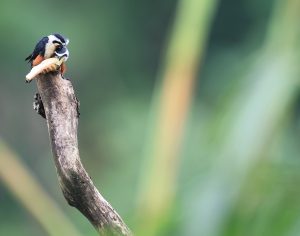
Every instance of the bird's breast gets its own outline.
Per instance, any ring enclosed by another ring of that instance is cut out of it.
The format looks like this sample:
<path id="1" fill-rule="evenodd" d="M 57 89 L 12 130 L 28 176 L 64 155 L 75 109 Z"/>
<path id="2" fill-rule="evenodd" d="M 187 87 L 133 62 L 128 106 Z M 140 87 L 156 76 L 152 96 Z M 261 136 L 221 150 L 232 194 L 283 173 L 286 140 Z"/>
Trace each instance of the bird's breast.
<path id="1" fill-rule="evenodd" d="M 32 62 L 32 66 L 35 66 L 41 63 L 44 59 L 44 57 L 40 55 L 38 55 Z"/>

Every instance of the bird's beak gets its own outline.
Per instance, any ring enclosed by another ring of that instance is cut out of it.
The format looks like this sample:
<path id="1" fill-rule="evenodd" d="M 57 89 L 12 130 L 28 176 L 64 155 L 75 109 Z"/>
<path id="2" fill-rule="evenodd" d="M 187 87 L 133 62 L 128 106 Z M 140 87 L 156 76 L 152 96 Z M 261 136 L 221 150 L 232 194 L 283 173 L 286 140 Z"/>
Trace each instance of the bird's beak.
<path id="1" fill-rule="evenodd" d="M 68 50 L 65 46 L 60 49 L 61 50 L 55 51 L 55 55 L 60 59 L 64 57 L 66 57 L 65 59 L 66 61 L 69 56 L 69 52 Z"/>
<path id="2" fill-rule="evenodd" d="M 65 45 L 67 46 L 69 43 L 69 39 L 67 37 L 65 40 Z"/>
<path id="3" fill-rule="evenodd" d="M 68 54 L 67 56 L 66 54 L 61 56 L 58 58 L 61 62 L 63 59 L 64 62 L 67 61 L 68 57 Z"/>

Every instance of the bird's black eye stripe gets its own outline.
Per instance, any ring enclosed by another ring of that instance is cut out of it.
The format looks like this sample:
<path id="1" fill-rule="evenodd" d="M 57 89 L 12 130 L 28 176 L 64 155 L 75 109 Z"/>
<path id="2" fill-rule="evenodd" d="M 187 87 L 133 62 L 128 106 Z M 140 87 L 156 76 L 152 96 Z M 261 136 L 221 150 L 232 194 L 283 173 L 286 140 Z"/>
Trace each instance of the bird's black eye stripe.
<path id="1" fill-rule="evenodd" d="M 55 36 L 62 42 L 65 43 L 65 40 L 63 36 L 57 33 L 53 34 Z"/>
<path id="2" fill-rule="evenodd" d="M 56 40 L 55 41 L 54 39 L 53 44 L 58 43 L 56 44 L 62 45 L 62 43 Z"/>

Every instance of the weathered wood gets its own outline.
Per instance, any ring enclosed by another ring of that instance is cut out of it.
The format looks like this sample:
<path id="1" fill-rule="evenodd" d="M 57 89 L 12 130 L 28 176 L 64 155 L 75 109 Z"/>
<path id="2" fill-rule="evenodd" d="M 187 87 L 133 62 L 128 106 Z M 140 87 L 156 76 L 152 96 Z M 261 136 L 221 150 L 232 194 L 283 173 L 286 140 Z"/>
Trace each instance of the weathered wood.
<path id="1" fill-rule="evenodd" d="M 92 224 L 101 235 L 132 235 L 129 229 L 118 214 L 106 200 L 102 196 L 96 188 L 83 166 L 80 160 L 77 137 L 78 119 L 78 102 L 74 93 L 73 87 L 70 81 L 62 78 L 60 73 L 52 72 L 47 74 L 39 76 L 37 80 L 37 87 L 42 100 L 45 111 L 47 123 L 54 160 L 57 171 L 59 183 L 65 198 L 70 205 L 76 207 Z"/>

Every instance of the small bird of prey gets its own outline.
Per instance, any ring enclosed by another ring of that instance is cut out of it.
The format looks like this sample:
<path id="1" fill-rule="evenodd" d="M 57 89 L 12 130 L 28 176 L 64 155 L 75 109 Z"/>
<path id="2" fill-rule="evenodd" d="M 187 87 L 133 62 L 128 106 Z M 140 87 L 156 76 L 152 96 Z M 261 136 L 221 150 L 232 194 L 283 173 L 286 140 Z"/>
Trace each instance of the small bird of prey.
<path id="1" fill-rule="evenodd" d="M 56 58 L 63 61 L 59 67 L 60 71 L 62 75 L 64 74 L 66 70 L 65 61 L 67 60 L 69 56 L 69 52 L 67 48 L 68 42 L 69 44 L 69 39 L 68 39 L 60 34 L 56 33 L 44 37 L 41 39 L 39 41 L 36 45 L 33 51 L 25 60 L 29 62 L 30 63 L 32 68 L 38 65 L 47 59 L 52 58 Z M 30 79 L 25 81 L 30 82 Z"/>

